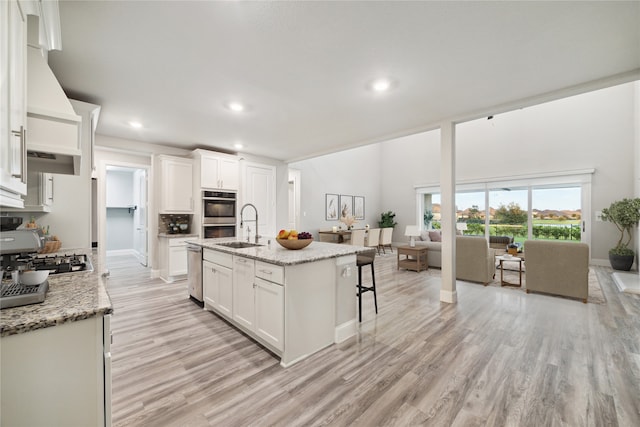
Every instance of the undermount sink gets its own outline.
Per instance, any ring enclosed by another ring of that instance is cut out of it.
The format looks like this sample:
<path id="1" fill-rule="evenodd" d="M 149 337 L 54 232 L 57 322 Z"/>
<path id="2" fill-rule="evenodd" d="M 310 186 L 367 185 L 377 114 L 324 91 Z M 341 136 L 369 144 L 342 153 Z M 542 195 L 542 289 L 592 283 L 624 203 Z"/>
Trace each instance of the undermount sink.
<path id="1" fill-rule="evenodd" d="M 239 249 L 242 248 L 246 248 L 262 246 L 264 245 L 240 241 L 232 241 L 234 242 L 217 243 L 217 245 L 233 248 Z"/>

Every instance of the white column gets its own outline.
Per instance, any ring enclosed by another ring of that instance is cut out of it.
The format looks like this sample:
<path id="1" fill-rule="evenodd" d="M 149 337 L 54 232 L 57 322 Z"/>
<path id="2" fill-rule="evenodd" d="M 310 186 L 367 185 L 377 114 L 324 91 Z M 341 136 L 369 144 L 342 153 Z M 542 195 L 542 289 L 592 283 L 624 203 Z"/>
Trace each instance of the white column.
<path id="1" fill-rule="evenodd" d="M 441 190 L 441 216 L 442 244 L 441 248 L 442 264 L 441 270 L 442 274 L 442 282 L 440 294 L 440 301 L 454 304 L 457 300 L 456 287 L 455 252 L 455 241 L 456 231 L 455 224 L 456 220 L 455 203 L 455 124 L 451 122 L 444 122 L 441 126 L 441 157 L 440 166 L 441 170 L 440 174 Z"/>

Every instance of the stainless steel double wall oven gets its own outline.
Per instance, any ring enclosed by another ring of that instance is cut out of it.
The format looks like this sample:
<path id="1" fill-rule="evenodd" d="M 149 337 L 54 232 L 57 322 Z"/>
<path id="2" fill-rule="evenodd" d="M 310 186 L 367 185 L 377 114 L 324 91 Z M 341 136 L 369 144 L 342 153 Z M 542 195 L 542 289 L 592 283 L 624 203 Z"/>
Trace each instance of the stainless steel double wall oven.
<path id="1" fill-rule="evenodd" d="M 237 193 L 208 190 L 202 190 L 202 207 L 203 205 L 202 214 L 203 238 L 236 237 Z"/>

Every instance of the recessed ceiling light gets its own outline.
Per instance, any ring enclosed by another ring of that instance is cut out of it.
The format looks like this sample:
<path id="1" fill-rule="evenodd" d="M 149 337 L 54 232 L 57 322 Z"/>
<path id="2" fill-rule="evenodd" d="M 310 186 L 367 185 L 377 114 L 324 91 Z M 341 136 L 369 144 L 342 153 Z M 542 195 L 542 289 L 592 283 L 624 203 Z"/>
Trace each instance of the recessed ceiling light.
<path id="1" fill-rule="evenodd" d="M 378 79 L 372 82 L 371 87 L 375 92 L 383 92 L 388 91 L 391 87 L 391 81 L 388 79 L 383 79 L 385 78 L 381 79 Z"/>
<path id="2" fill-rule="evenodd" d="M 134 128 L 139 129 L 143 127 L 142 123 L 135 121 L 131 121 L 130 120 L 129 125 Z"/>
<path id="3" fill-rule="evenodd" d="M 236 102 L 231 102 L 226 106 L 232 111 L 237 112 L 241 112 L 245 110 L 245 108 L 243 104 Z"/>
<path id="4" fill-rule="evenodd" d="M 235 143 L 234 146 L 234 148 L 239 150 L 243 148 L 243 144 L 239 143 Z"/>

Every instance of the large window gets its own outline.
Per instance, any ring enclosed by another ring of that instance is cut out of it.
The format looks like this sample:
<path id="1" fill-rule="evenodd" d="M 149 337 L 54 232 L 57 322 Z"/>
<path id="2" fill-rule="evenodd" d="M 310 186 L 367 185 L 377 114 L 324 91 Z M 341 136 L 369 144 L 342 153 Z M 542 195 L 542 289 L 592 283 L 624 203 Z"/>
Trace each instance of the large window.
<path id="1" fill-rule="evenodd" d="M 532 234 L 534 239 L 556 240 L 581 241 L 582 220 L 581 201 L 581 187 L 575 186 L 573 187 L 549 188 L 533 188 L 532 193 Z"/>
<path id="2" fill-rule="evenodd" d="M 589 228 L 582 216 L 583 209 L 588 209 L 590 201 L 582 198 L 590 193 L 590 173 L 570 177 L 527 179 L 526 183 L 513 180 L 502 182 L 457 185 L 459 191 L 455 194 L 456 208 L 456 228 L 466 235 L 505 236 L 513 237 L 516 243 L 522 243 L 528 239 L 583 241 Z M 438 187 L 430 188 L 418 189 L 418 199 L 420 218 L 423 228 L 441 228 L 441 197 Z"/>
<path id="3" fill-rule="evenodd" d="M 490 214 L 489 219 L 489 235 L 494 236 L 508 236 L 513 237 L 514 242 L 522 243 L 527 239 L 528 233 L 528 188 L 501 188 L 489 190 L 489 210 Z"/>

